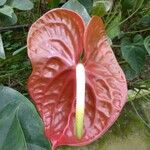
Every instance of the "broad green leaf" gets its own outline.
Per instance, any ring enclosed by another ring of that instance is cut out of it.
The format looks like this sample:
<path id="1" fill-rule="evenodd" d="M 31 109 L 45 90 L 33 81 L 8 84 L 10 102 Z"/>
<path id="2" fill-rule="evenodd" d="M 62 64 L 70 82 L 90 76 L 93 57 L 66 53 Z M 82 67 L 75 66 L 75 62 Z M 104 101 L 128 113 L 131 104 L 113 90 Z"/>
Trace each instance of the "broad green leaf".
<path id="1" fill-rule="evenodd" d="M 63 8 L 65 8 L 70 9 L 76 12 L 82 17 L 86 24 L 89 22 L 90 18 L 90 17 L 87 11 L 83 5 L 76 0 L 69 0 L 69 1 L 65 3 L 62 7 Z"/>
<path id="2" fill-rule="evenodd" d="M 1 59 L 5 59 L 6 58 L 4 49 L 3 44 L 2 37 L 0 33 L 0 57 Z"/>
<path id="3" fill-rule="evenodd" d="M 33 7 L 33 3 L 29 0 L 8 0 L 7 3 L 11 6 L 20 10 L 31 10 Z"/>
<path id="4" fill-rule="evenodd" d="M 86 9 L 88 12 L 89 14 L 91 12 L 93 4 L 93 0 L 78 0 Z"/>
<path id="5" fill-rule="evenodd" d="M 103 16 L 111 9 L 113 4 L 113 0 L 94 0 L 93 5 L 92 11 L 92 15 Z"/>
<path id="6" fill-rule="evenodd" d="M 141 42 L 140 44 L 141 40 L 139 43 L 136 42 L 140 40 L 139 37 L 139 35 L 137 39 L 137 37 L 133 39 L 135 40 L 134 41 L 133 43 L 128 39 L 130 38 L 124 38 L 121 42 L 121 47 L 122 57 L 128 62 L 131 67 L 136 73 L 140 73 L 143 68 L 146 54 L 145 49 L 142 45 L 141 47 Z"/>
<path id="7" fill-rule="evenodd" d="M 15 13 L 14 14 L 13 12 L 12 17 L 9 17 L 5 15 L 1 14 L 0 15 L 0 27 L 5 26 L 13 25 L 17 23 L 17 17 Z"/>
<path id="8" fill-rule="evenodd" d="M 122 55 L 123 57 L 130 65 L 137 73 L 141 72 L 142 67 L 143 69 L 145 58 L 145 51 L 144 53 L 143 48 L 137 47 L 133 45 L 125 45 L 127 46 L 122 46 L 121 51 L 122 49 Z"/>
<path id="9" fill-rule="evenodd" d="M 1 6 L 5 4 L 7 0 L 0 0 L 0 6 Z"/>
<path id="10" fill-rule="evenodd" d="M 12 7 L 5 5 L 1 8 L 0 9 L 0 13 L 5 15 L 11 18 L 14 16 L 12 16 L 14 12 L 14 11 Z"/>
<path id="11" fill-rule="evenodd" d="M 122 68 L 124 72 L 127 79 L 128 80 L 132 80 L 138 76 L 138 73 L 134 70 L 132 69 L 128 63 L 126 63 L 122 65 Z"/>
<path id="12" fill-rule="evenodd" d="M 114 17 L 112 21 L 108 24 L 106 30 L 107 34 L 109 37 L 109 38 L 113 39 L 119 35 L 120 33 L 120 28 L 119 24 L 121 20 L 121 13 L 118 14 L 118 15 Z"/>
<path id="13" fill-rule="evenodd" d="M 146 37 L 144 41 L 144 45 L 149 55 L 150 55 L 150 36 L 149 36 L 147 37 Z"/>
<path id="14" fill-rule="evenodd" d="M 139 20 L 139 25 L 145 27 L 150 27 L 150 16 L 146 16 L 142 17 L 140 21 Z"/>
<path id="15" fill-rule="evenodd" d="M 64 147 L 57 149 L 60 150 L 149 150 L 150 146 L 150 133 L 143 122 L 136 113 L 130 102 L 128 102 L 124 108 L 119 118 L 114 124 L 106 133 L 105 135 L 104 135 L 99 139 L 93 143 L 89 145 L 82 147 Z M 136 107 L 136 108 L 140 110 L 143 107 L 140 105 Z M 150 113 L 150 108 L 147 104 L 146 108 Z M 138 100 L 139 102 L 140 100 L 140 99 Z M 136 103 L 137 101 L 137 100 L 135 101 Z"/>
<path id="16" fill-rule="evenodd" d="M 44 136 L 43 131 L 43 126 L 40 118 L 36 110 L 31 102 L 18 92 L 10 88 L 2 86 L 0 86 L 0 138 L 0 149 L 3 150 L 50 150 L 50 146 L 49 143 Z"/>

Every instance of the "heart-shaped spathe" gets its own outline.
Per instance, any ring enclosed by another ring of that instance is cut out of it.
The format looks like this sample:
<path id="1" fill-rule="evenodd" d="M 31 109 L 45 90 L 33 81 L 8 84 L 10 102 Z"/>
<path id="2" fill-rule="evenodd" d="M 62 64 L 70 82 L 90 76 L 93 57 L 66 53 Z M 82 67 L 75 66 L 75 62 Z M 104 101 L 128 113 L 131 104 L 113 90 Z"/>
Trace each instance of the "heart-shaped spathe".
<path id="1" fill-rule="evenodd" d="M 90 143 L 101 137 L 112 125 L 118 117 L 126 101 L 127 95 L 127 83 L 123 72 L 118 63 L 108 42 L 103 23 L 99 17 L 94 16 L 86 27 L 81 17 L 75 12 L 65 9 L 55 9 L 46 13 L 33 24 L 30 29 L 27 42 L 28 54 L 32 64 L 33 70 L 28 83 L 29 92 L 43 120 L 44 124 L 46 137 L 52 142 L 52 148 L 54 149 L 61 145 L 82 146 Z M 81 139 L 78 139 L 75 134 L 75 117 L 76 95 L 76 65 L 81 62 L 80 56 L 83 55 L 82 63 L 85 67 L 86 79 L 85 106 L 84 124 L 83 131 L 83 135 Z"/>

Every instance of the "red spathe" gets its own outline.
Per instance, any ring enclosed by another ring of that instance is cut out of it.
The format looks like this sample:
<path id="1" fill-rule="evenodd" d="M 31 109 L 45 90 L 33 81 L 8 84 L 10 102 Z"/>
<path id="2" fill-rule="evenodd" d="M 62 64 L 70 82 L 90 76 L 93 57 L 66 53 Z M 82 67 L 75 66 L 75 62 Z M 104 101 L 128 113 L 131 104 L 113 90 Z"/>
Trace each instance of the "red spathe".
<path id="1" fill-rule="evenodd" d="M 107 38 L 102 20 L 98 17 L 92 17 L 92 18 L 87 26 L 85 26 L 83 21 L 79 15 L 72 11 L 64 9 L 55 9 L 48 12 L 35 22 L 30 29 L 27 42 L 28 50 L 28 54 L 32 64 L 33 70 L 28 83 L 29 92 L 43 120 L 44 124 L 46 137 L 51 141 L 54 149 L 61 145 L 65 145 L 80 146 L 88 144 L 101 137 L 112 125 L 116 121 L 127 99 L 127 85 L 125 76 L 119 65 L 107 40 Z M 76 78 L 75 69 L 77 64 L 80 63 L 80 57 L 83 52 L 84 49 L 83 65 L 84 65 L 86 72 L 86 85 L 84 127 L 84 132 L 83 137 L 79 140 L 75 135 L 75 120 L 76 82 Z"/>

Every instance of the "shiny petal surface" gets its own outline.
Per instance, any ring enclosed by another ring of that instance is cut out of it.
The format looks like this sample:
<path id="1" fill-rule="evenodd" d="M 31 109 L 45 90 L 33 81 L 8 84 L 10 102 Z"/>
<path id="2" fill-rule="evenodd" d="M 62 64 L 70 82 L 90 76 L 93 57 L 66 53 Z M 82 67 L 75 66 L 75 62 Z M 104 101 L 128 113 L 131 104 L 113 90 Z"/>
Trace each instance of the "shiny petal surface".
<path id="1" fill-rule="evenodd" d="M 80 144 L 82 145 L 87 144 L 95 140 L 103 135 L 116 120 L 118 117 L 127 99 L 127 85 L 126 80 L 124 74 L 119 65 L 107 40 L 107 38 L 102 20 L 98 17 L 93 17 L 90 22 L 85 32 L 84 39 L 84 46 L 85 50 L 84 63 L 86 71 L 87 84 L 86 89 L 86 98 L 85 123 L 84 121 L 85 126 L 84 130 L 85 134 Z"/>
<path id="2" fill-rule="evenodd" d="M 33 66 L 34 68 L 34 64 L 38 65 L 42 63 L 46 63 L 51 57 L 58 57 L 60 58 L 69 65 L 75 65 L 78 61 L 80 59 L 80 55 L 83 50 L 83 42 L 84 24 L 80 16 L 74 12 L 64 9 L 55 9 L 53 10 L 48 12 L 35 22 L 30 29 L 28 36 L 28 41 L 27 39 L 28 47 L 29 51 L 28 52 L 29 57 L 32 61 Z"/>
<path id="3" fill-rule="evenodd" d="M 33 71 L 29 79 L 28 86 L 29 92 L 44 122 L 45 129 L 45 133 L 48 139 L 52 141 L 53 147 L 54 148 L 59 145 L 59 141 L 64 139 L 60 137 L 64 137 L 66 133 L 71 127 L 71 132 L 73 131 L 71 125 L 69 124 L 74 110 L 75 92 L 75 67 L 78 62 L 80 58 L 80 55 L 83 50 L 83 44 L 84 24 L 82 20 L 79 15 L 74 12 L 64 9 L 55 9 L 50 11 L 44 15 L 34 23 L 30 29 L 28 37 L 28 54 L 32 64 Z"/>

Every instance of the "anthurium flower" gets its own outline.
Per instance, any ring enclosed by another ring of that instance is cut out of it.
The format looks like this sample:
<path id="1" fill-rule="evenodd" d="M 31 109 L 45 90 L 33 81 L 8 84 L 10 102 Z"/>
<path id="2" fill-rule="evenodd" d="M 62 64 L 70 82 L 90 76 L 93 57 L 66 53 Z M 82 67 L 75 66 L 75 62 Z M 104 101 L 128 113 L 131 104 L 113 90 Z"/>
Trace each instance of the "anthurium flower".
<path id="1" fill-rule="evenodd" d="M 43 120 L 45 129 L 45 135 L 52 143 L 52 150 L 61 145 L 82 146 L 90 143 L 101 137 L 112 125 L 118 117 L 126 101 L 127 93 L 127 86 L 124 74 L 120 67 L 108 42 L 103 23 L 99 17 L 94 16 L 86 26 L 81 17 L 76 13 L 70 10 L 60 8 L 49 11 L 35 22 L 30 29 L 27 42 L 28 50 L 28 54 L 32 64 L 33 70 L 28 83 L 29 92 Z M 78 112 L 79 108 L 81 112 Z"/>

